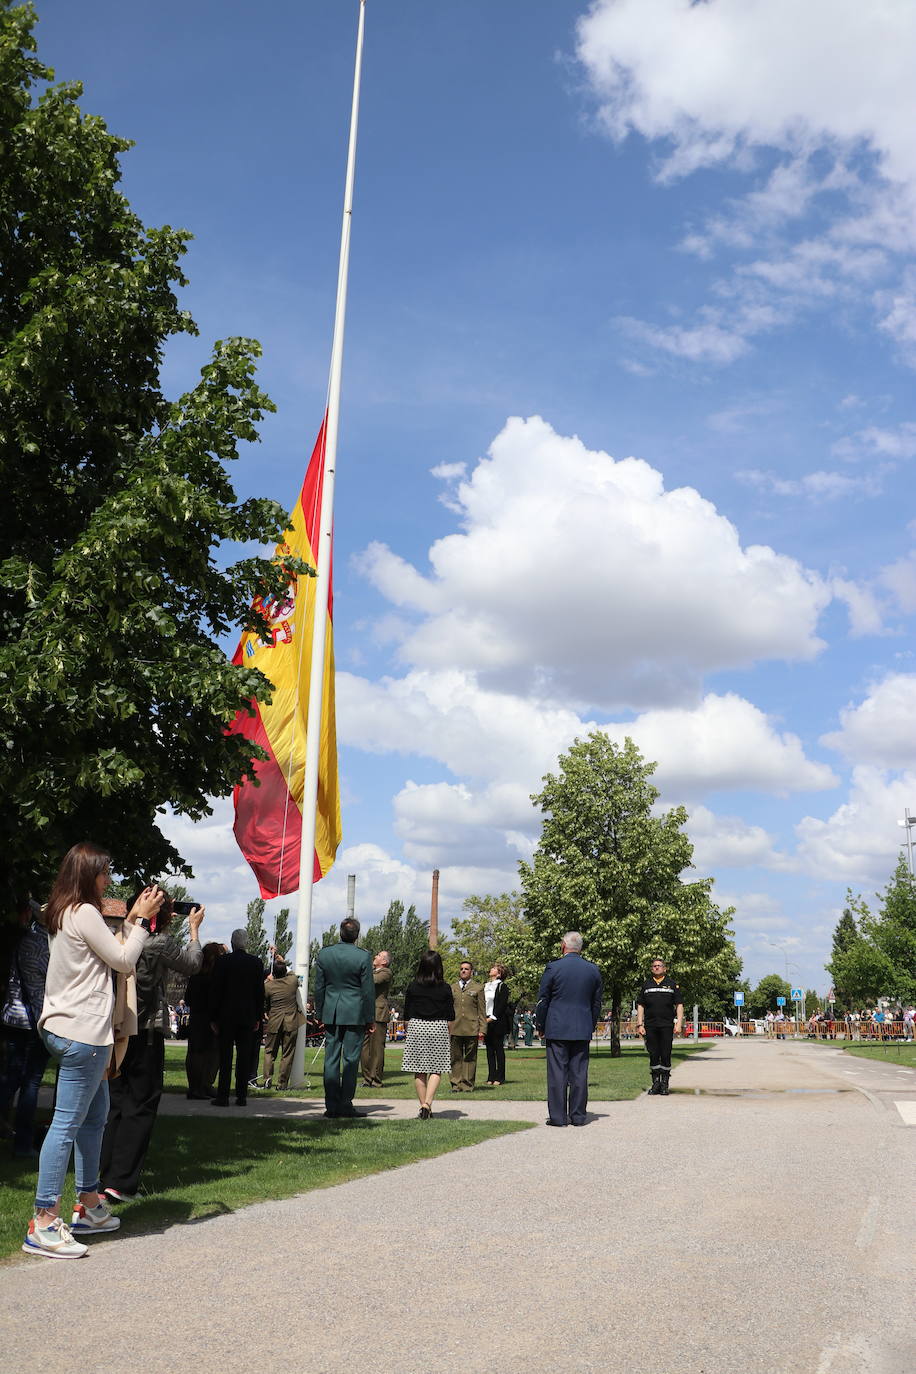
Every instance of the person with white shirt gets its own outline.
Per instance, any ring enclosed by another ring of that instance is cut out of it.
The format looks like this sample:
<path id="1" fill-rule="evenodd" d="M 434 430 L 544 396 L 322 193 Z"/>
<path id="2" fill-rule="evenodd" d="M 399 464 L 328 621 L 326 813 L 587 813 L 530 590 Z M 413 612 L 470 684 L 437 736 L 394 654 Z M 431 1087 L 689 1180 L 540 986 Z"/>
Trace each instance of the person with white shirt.
<path id="1" fill-rule="evenodd" d="M 59 1065 L 56 1108 L 40 1154 L 34 1214 L 22 1250 L 27 1254 L 61 1259 L 81 1258 L 88 1248 L 74 1239 L 73 1232 L 92 1234 L 117 1230 L 119 1223 L 99 1197 L 99 1157 L 110 1102 L 106 1074 L 114 1041 L 112 972 L 131 973 L 148 938 L 149 924 L 165 897 L 158 887 L 145 888 L 125 919 L 123 944 L 108 928 L 101 913 L 101 900 L 112 876 L 109 855 L 93 844 L 82 841 L 65 855 L 44 913 L 51 946 L 39 1031 L 46 1048 Z M 77 1201 L 70 1228 L 60 1218 L 60 1200 L 72 1150 L 75 1154 Z"/>
<path id="2" fill-rule="evenodd" d="M 505 1056 L 504 1041 L 509 1029 L 509 988 L 505 981 L 506 969 L 502 964 L 494 964 L 490 969 L 488 982 L 484 985 L 486 1024 L 485 1042 L 488 1064 L 488 1086 L 501 1086 L 505 1081 Z"/>

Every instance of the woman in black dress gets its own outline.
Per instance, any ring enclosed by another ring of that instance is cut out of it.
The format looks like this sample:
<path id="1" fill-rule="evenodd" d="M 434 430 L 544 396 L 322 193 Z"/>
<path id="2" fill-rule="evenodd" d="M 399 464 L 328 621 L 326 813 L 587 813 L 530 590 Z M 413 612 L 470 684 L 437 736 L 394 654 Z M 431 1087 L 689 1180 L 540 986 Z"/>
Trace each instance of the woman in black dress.
<path id="1" fill-rule="evenodd" d="M 415 979 L 407 988 L 404 1011 L 407 1030 L 402 1067 L 414 1073 L 417 1096 L 420 1103 L 419 1118 L 426 1120 L 431 1116 L 431 1105 L 439 1086 L 442 1074 L 451 1071 L 450 1022 L 454 1021 L 455 1011 L 451 987 L 445 983 L 441 957 L 436 951 L 428 950 L 421 956 Z"/>

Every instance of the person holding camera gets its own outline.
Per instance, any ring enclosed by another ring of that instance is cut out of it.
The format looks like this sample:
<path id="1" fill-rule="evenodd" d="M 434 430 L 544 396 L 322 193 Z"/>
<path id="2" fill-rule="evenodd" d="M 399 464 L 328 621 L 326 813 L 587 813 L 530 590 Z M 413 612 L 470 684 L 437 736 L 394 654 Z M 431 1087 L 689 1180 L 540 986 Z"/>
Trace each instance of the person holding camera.
<path id="1" fill-rule="evenodd" d="M 44 913 L 51 945 L 43 1005 L 37 1028 L 47 1049 L 59 1065 L 55 1112 L 40 1153 L 34 1213 L 22 1250 L 29 1255 L 66 1259 L 81 1258 L 88 1248 L 73 1237 L 73 1230 L 86 1235 L 114 1231 L 120 1224 L 99 1196 L 99 1154 L 109 1102 L 107 1075 L 114 1041 L 112 971 L 131 974 L 148 939 L 149 923 L 165 897 L 155 885 L 143 890 L 125 918 L 123 943 L 106 927 L 100 904 L 111 877 L 110 856 L 93 844 L 84 841 L 72 847 L 62 862 Z M 72 1151 L 75 1155 L 77 1203 L 69 1229 L 60 1216 L 60 1201 Z"/>
<path id="2" fill-rule="evenodd" d="M 137 1195 L 141 1170 L 148 1151 L 163 1088 L 165 1039 L 169 1026 L 167 984 L 170 971 L 187 976 L 198 972 L 203 958 L 198 934 L 206 909 L 188 904 L 189 943 L 184 949 L 167 930 L 174 914 L 172 899 L 166 896 L 153 921 L 151 936 L 140 955 L 136 966 L 137 1030 L 129 1038 L 118 1076 L 110 1082 L 110 1108 L 101 1149 L 101 1175 L 106 1199 L 114 1203 L 130 1200 Z"/>

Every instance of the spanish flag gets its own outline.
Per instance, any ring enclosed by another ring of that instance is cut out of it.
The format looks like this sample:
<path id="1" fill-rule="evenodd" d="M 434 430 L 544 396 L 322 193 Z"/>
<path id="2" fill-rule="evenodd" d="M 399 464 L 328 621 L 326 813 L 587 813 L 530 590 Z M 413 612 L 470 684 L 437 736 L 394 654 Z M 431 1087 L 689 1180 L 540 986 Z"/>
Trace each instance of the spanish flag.
<path id="1" fill-rule="evenodd" d="M 270 705 L 251 701 L 254 715 L 239 712 L 229 729 L 262 746 L 269 758 L 254 761 L 251 770 L 260 785 L 247 776 L 234 788 L 235 838 L 257 878 L 262 897 L 268 899 L 298 890 L 312 633 L 316 591 L 315 578 L 291 575 L 284 597 L 255 602 L 270 623 L 271 642 L 265 643 L 250 631 L 243 635 L 232 662 L 259 668 L 275 687 Z M 329 582 L 313 881 L 319 881 L 332 867 L 341 836 L 335 715 L 332 582 Z M 316 567 L 327 422 L 325 417 L 289 527 L 276 551 L 278 559 L 289 553 Z"/>

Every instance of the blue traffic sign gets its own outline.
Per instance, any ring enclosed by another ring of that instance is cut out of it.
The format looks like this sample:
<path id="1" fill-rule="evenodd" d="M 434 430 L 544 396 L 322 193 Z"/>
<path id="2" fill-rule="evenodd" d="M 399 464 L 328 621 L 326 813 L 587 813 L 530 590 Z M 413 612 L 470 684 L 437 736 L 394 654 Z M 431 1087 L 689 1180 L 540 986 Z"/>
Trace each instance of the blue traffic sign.
<path id="1" fill-rule="evenodd" d="M 779 996 L 776 998 L 777 1006 L 780 1007 L 784 1007 L 786 1004 L 786 1000 L 787 1000 L 785 996 Z"/>
<path id="2" fill-rule="evenodd" d="M 802 989 L 798 988 L 793 988 L 791 992 L 792 1000 L 796 1002 L 802 1002 L 804 999 L 804 995 Z"/>
<path id="3" fill-rule="evenodd" d="M 734 1006 L 739 1007 L 744 1006 L 745 996 L 743 992 L 734 992 Z"/>

